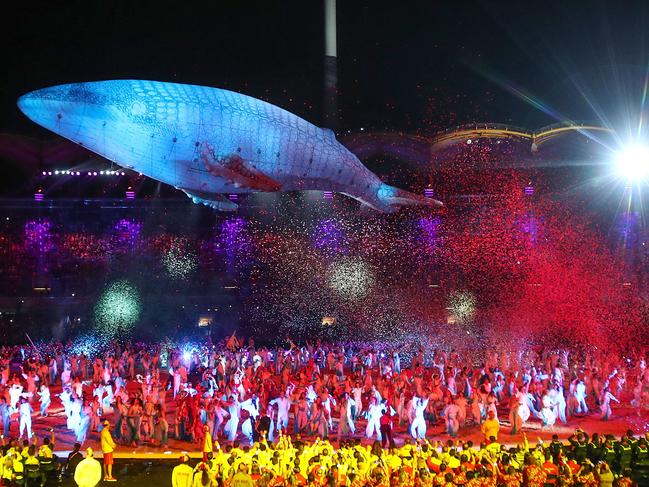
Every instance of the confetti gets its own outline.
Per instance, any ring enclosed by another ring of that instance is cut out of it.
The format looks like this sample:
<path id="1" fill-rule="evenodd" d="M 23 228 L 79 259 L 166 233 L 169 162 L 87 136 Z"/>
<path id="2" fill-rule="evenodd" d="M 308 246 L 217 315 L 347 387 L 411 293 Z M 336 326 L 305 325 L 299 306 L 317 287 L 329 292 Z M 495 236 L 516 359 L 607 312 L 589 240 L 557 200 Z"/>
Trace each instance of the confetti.
<path id="1" fill-rule="evenodd" d="M 172 279 L 179 280 L 184 280 L 189 278 L 196 270 L 198 266 L 197 259 L 197 255 L 189 248 L 178 245 L 174 245 L 163 255 L 162 262 L 168 274 Z"/>
<path id="2" fill-rule="evenodd" d="M 129 333 L 131 329 L 137 322 L 139 318 L 141 309 L 139 292 L 132 284 L 125 280 L 120 280 L 109 284 L 100 297 L 95 307 L 94 313 L 96 326 L 101 332 L 104 339 L 110 339 L 114 337 L 118 337 L 122 338 Z"/>
<path id="3" fill-rule="evenodd" d="M 367 263 L 358 258 L 348 258 L 334 263 L 328 271 L 328 281 L 329 285 L 337 294 L 345 299 L 356 300 L 362 298 L 371 292 L 374 281 L 373 273 Z"/>

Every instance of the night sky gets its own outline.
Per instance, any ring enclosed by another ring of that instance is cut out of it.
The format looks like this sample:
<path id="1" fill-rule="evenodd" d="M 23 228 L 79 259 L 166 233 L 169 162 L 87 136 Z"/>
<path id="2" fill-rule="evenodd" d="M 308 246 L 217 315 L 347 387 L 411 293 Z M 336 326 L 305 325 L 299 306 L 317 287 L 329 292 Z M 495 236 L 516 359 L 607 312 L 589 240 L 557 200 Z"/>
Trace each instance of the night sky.
<path id="1" fill-rule="evenodd" d="M 414 133 L 430 133 L 462 122 L 481 121 L 510 123 L 534 129 L 565 119 L 591 120 L 604 119 L 615 125 L 637 117 L 649 55 L 649 2 L 554 1 L 548 2 L 494 2 L 465 0 L 460 2 L 338 2 L 339 86 L 342 130 L 402 130 Z M 48 135 L 20 114 L 14 103 L 20 94 L 49 85 L 78 81 L 118 78 L 137 78 L 200 84 L 231 89 L 268 100 L 320 125 L 322 121 L 323 2 L 319 0 L 288 2 L 193 2 L 129 1 L 94 2 L 71 0 L 64 2 L 14 2 L 11 10 L 3 12 L 1 49 L 4 68 L 0 84 L 0 131 L 43 136 Z M 524 101 L 521 93 L 529 95 L 537 105 Z"/>

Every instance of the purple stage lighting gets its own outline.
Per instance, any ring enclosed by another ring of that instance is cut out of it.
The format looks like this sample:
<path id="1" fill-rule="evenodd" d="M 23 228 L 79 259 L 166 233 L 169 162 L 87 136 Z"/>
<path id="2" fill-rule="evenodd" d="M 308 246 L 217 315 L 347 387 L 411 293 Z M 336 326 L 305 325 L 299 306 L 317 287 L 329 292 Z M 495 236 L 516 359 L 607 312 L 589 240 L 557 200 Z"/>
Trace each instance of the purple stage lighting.
<path id="1" fill-rule="evenodd" d="M 342 231 L 339 225 L 335 220 L 321 220 L 316 226 L 313 233 L 313 243 L 315 248 L 331 252 L 336 252 L 340 251 L 343 244 L 344 236 Z"/>
<path id="2" fill-rule="evenodd" d="M 529 235 L 530 242 L 536 243 L 538 239 L 539 227 L 539 221 L 537 217 L 532 214 L 527 214 L 521 218 L 520 223 L 520 229 L 525 233 Z"/>
<path id="3" fill-rule="evenodd" d="M 251 244 L 246 229 L 246 221 L 240 217 L 231 217 L 224 220 L 221 225 L 221 233 L 218 245 L 218 248 L 224 252 L 225 256 L 226 269 L 229 274 L 234 273 L 239 265 L 245 261 L 248 255 Z"/>
<path id="4" fill-rule="evenodd" d="M 628 249 L 637 247 L 640 235 L 639 232 L 641 218 L 640 213 L 632 211 L 625 211 L 618 217 L 614 228 L 617 234 L 616 236 L 618 244 L 621 248 Z"/>
<path id="5" fill-rule="evenodd" d="M 421 233 L 421 238 L 425 243 L 429 249 L 434 248 L 438 243 L 439 231 L 439 227 L 441 223 L 441 218 L 437 217 L 431 217 L 429 216 L 420 218 L 418 222 L 418 226 Z"/>
<path id="6" fill-rule="evenodd" d="M 24 243 L 26 249 L 40 253 L 44 253 L 50 251 L 53 247 L 51 229 L 52 231 L 52 225 L 50 221 L 45 219 L 27 221 L 24 226 L 24 231 L 25 239 Z"/>
<path id="7" fill-rule="evenodd" d="M 116 223 L 115 228 L 117 239 L 119 243 L 126 244 L 132 247 L 136 244 L 142 228 L 142 223 L 134 220 L 122 219 Z"/>

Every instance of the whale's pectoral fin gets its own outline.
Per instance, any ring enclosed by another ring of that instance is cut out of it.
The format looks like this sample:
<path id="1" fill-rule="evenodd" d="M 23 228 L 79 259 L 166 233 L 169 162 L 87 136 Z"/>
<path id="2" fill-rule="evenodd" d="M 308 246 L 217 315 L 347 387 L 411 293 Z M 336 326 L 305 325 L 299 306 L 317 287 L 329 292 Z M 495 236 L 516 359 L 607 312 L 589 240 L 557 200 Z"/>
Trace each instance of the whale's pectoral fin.
<path id="1" fill-rule="evenodd" d="M 183 189 L 182 191 L 196 204 L 202 204 L 211 208 L 222 211 L 234 211 L 238 209 L 238 205 L 229 200 L 222 195 L 218 194 L 212 194 L 208 195 L 204 194 L 199 195 Z"/>
<path id="2" fill-rule="evenodd" d="M 224 179 L 231 182 L 237 187 L 244 187 L 253 190 L 268 192 L 280 191 L 281 184 L 258 169 L 252 164 L 246 161 L 238 154 L 233 154 L 222 157 L 217 157 L 209 143 L 205 142 L 201 148 L 201 156 L 206 169 L 213 175 Z"/>

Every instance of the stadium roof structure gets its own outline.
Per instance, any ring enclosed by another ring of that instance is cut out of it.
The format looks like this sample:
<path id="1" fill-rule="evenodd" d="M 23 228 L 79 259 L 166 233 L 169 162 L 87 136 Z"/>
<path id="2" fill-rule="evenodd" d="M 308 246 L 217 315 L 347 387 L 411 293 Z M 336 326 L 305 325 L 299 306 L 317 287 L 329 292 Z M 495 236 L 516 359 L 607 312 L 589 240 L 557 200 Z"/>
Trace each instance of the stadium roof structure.
<path id="1" fill-rule="evenodd" d="M 614 130 L 597 124 L 586 122 L 565 122 L 544 127 L 535 131 L 511 125 L 492 123 L 475 123 L 458 126 L 430 136 L 423 136 L 397 132 L 365 132 L 341 138 L 344 144 L 361 159 L 385 156 L 416 164 L 443 164 L 449 153 L 464 149 L 468 145 L 484 142 L 499 144 L 506 141 L 509 149 L 515 148 L 518 156 L 516 164 L 531 167 L 535 166 L 560 165 L 563 158 L 574 158 L 575 150 L 589 153 L 589 160 L 604 146 L 609 146 L 616 134 Z M 597 143 L 598 149 L 583 147 L 593 142 Z"/>

